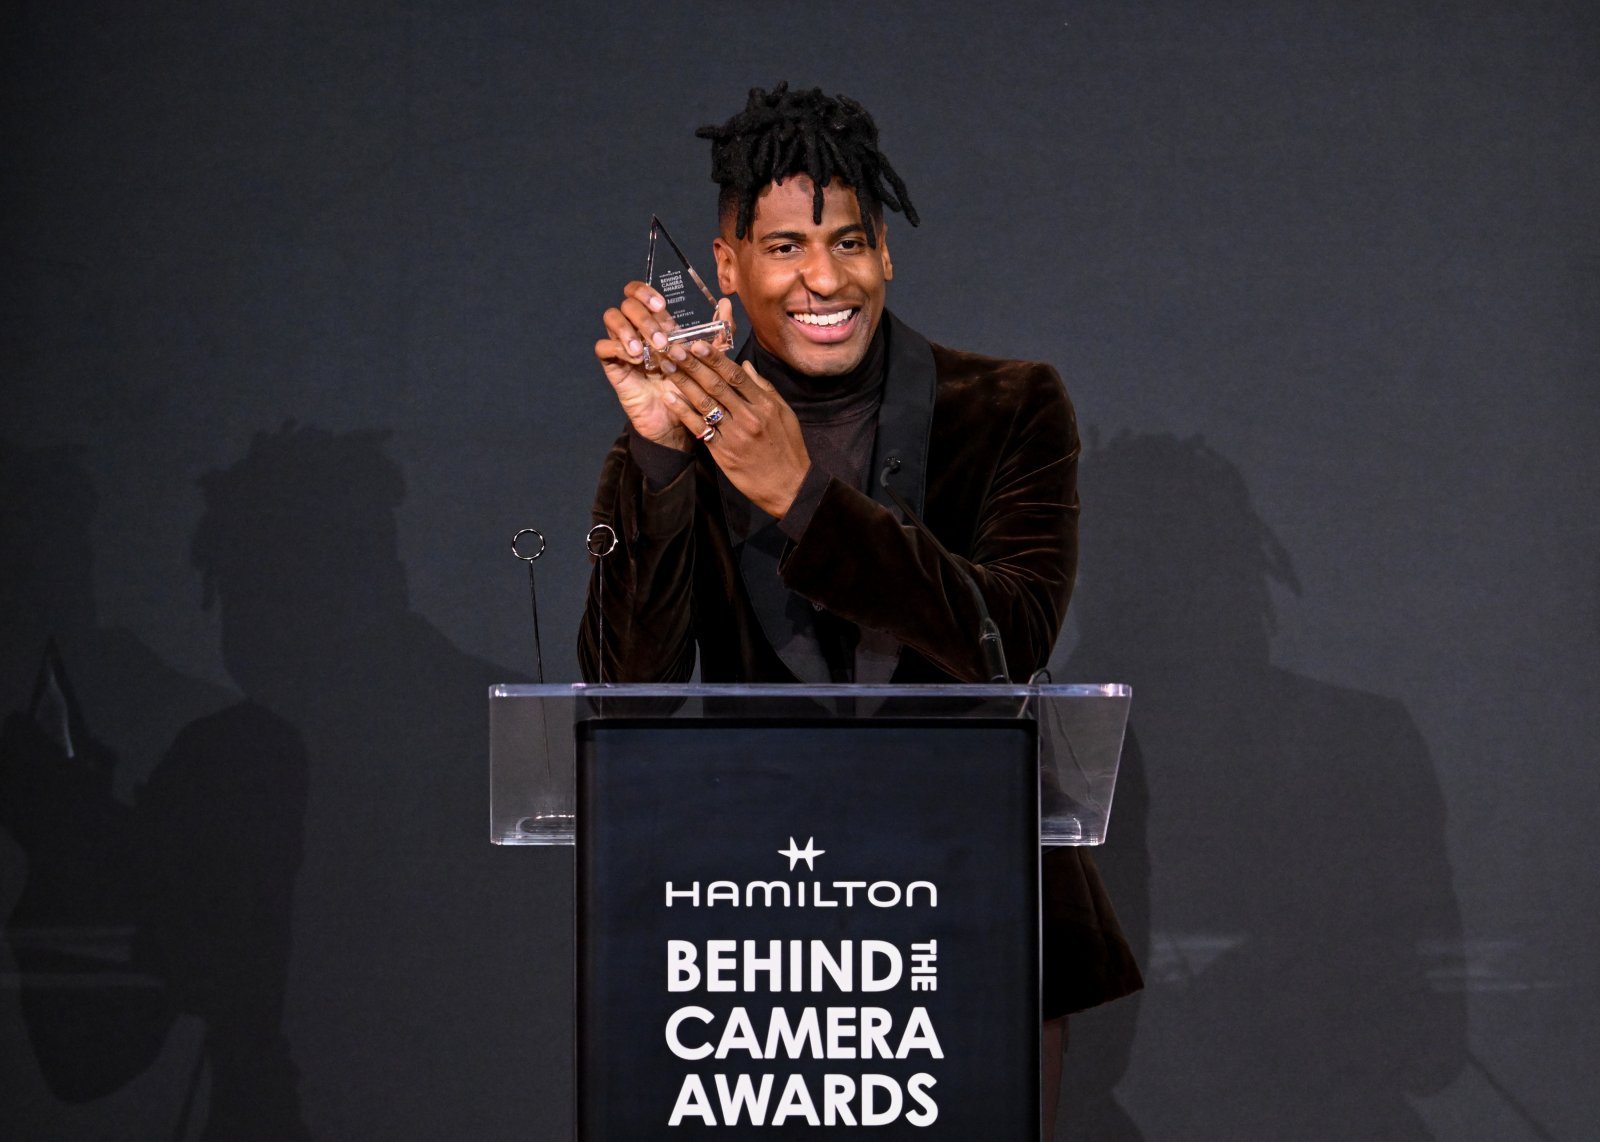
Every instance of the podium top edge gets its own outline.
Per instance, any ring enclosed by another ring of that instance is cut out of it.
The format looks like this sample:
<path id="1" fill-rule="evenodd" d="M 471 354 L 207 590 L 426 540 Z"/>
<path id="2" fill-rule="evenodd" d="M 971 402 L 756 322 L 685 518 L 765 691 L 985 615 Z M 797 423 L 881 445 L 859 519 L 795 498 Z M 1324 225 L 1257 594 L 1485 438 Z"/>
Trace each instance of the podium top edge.
<path id="1" fill-rule="evenodd" d="M 799 684 L 573 684 L 494 684 L 489 689 L 491 699 L 534 698 L 672 697 L 677 698 L 718 697 L 794 698 L 799 697 L 857 697 L 972 698 L 1082 697 L 1131 698 L 1132 687 L 1122 683 L 1087 683 L 1034 685 L 978 684 L 862 685 L 846 684 L 806 685 Z"/>

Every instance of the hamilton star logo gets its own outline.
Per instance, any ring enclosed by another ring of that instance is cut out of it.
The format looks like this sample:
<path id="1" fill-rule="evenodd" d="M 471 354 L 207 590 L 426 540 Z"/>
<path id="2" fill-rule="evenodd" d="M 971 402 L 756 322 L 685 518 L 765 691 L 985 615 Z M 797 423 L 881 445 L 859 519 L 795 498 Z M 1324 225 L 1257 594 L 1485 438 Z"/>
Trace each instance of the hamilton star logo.
<path id="1" fill-rule="evenodd" d="M 814 858 L 824 854 L 826 850 L 813 848 L 814 837 L 809 837 L 805 848 L 801 849 L 797 846 L 793 836 L 790 836 L 788 849 L 778 850 L 778 854 L 788 858 L 790 863 L 790 871 L 794 870 L 798 861 L 804 860 L 807 865 L 808 871 L 814 871 Z"/>

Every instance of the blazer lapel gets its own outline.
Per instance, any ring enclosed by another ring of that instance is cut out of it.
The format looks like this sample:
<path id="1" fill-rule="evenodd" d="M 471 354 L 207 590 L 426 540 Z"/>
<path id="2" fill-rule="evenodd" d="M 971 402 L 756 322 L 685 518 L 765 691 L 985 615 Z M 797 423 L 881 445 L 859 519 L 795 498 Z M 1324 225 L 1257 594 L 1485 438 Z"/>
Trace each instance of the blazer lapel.
<path id="1" fill-rule="evenodd" d="M 897 512 L 881 485 L 886 473 L 892 486 L 920 516 L 924 511 L 927 460 L 933 408 L 937 385 L 936 367 L 931 347 L 926 339 L 886 311 L 889 323 L 888 358 L 883 403 L 880 410 L 866 492 L 891 512 Z M 860 684 L 888 683 L 898 666 L 903 646 L 883 632 L 863 628 L 855 657 L 855 679 Z"/>
<path id="2" fill-rule="evenodd" d="M 892 487 L 922 516 L 930 431 L 937 380 L 935 363 L 930 342 L 886 311 L 889 323 L 888 362 L 883 404 L 880 411 L 867 493 L 880 503 L 895 510 L 880 484 L 885 468 L 889 468 Z"/>

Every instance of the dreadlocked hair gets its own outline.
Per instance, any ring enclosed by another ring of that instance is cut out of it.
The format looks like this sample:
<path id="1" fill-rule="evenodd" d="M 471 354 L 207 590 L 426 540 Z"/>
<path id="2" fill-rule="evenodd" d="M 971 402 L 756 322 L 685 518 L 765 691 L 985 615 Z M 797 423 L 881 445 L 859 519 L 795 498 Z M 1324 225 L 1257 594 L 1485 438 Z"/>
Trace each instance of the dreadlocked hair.
<path id="1" fill-rule="evenodd" d="M 877 228 L 884 205 L 902 214 L 912 226 L 920 222 L 903 182 L 878 148 L 878 131 L 869 113 L 858 103 L 842 95 L 827 98 L 819 88 L 792 92 L 784 81 L 771 90 L 751 89 L 745 109 L 720 126 L 710 125 L 697 129 L 696 136 L 712 141 L 712 180 L 720 185 L 719 214 L 735 214 L 734 238 L 743 239 L 750 229 L 758 196 L 767 185 L 795 174 L 806 174 L 813 184 L 813 221 L 821 223 L 825 188 L 836 178 L 856 192 L 870 245 L 876 248 Z"/>

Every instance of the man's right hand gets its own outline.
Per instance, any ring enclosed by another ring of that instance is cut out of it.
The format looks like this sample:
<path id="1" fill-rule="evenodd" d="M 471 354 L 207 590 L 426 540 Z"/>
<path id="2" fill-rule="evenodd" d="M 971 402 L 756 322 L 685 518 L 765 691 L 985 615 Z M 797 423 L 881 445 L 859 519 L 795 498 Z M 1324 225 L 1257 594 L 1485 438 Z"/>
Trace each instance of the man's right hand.
<path id="1" fill-rule="evenodd" d="M 686 358 L 686 346 L 681 343 L 668 345 L 667 334 L 676 328 L 659 293 L 646 283 L 633 280 L 625 289 L 621 305 L 607 310 L 603 318 L 608 337 L 596 342 L 595 353 L 622 407 L 637 433 L 653 442 L 682 451 L 689 451 L 695 438 L 662 400 L 666 378 L 677 371 L 676 362 Z M 732 325 L 732 304 L 726 297 L 717 303 L 716 316 Z M 647 342 L 650 348 L 650 366 L 645 365 L 644 349 Z"/>

